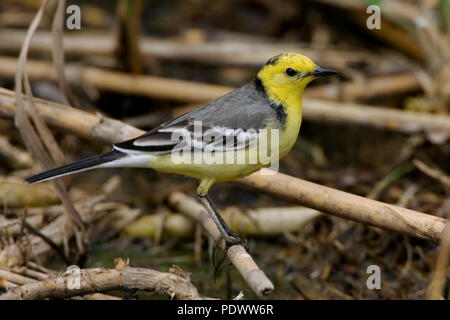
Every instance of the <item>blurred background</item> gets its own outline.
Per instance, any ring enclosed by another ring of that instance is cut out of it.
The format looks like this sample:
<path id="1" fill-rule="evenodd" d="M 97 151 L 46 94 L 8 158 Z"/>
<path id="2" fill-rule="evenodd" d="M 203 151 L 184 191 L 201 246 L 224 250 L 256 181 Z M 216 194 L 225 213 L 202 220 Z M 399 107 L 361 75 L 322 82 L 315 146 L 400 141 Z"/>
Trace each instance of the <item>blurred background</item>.
<path id="1" fill-rule="evenodd" d="M 67 1 L 67 6 L 77 5 L 81 12 L 80 29 L 66 26 L 64 32 L 65 71 L 70 94 L 61 92 L 52 64 L 52 23 L 56 4 L 48 5 L 30 47 L 27 64 L 32 90 L 35 96 L 117 119 L 146 130 L 215 98 L 253 79 L 258 69 L 271 57 L 282 52 L 301 52 L 321 66 L 338 70 L 339 76 L 313 81 L 305 91 L 305 113 L 299 138 L 294 149 L 280 161 L 280 172 L 348 192 L 445 218 L 450 213 L 450 145 L 448 139 L 450 99 L 450 6 L 448 0 L 321 0 L 287 1 L 253 0 L 159 0 L 83 1 Z M 247 235 L 252 256 L 277 287 L 271 297 L 278 299 L 425 299 L 438 250 L 437 244 L 316 212 L 309 219 L 294 218 L 304 209 L 268 196 L 241 188 L 232 183 L 221 183 L 212 188 L 211 196 L 233 229 Z M 86 202 L 95 195 L 103 195 L 101 211 L 90 228 L 90 251 L 85 258 L 85 267 L 100 266 L 111 267 L 115 257 L 129 257 L 132 265 L 166 271 L 173 263 L 192 273 L 191 280 L 203 295 L 221 298 L 232 298 L 242 289 L 247 299 L 256 297 L 233 267 L 225 267 L 214 282 L 208 242 L 199 228 L 169 205 L 166 198 L 177 190 L 193 196 L 196 182 L 187 178 L 140 169 L 109 169 L 75 175 L 69 182 L 73 202 Z M 58 199 L 48 186 L 25 187 L 19 182 L 27 175 L 41 171 L 28 152 L 11 118 L 1 116 L 0 122 L 0 218 L 17 220 L 26 210 L 37 217 L 35 227 L 43 228 L 57 217 Z M 18 56 L 27 30 L 42 1 L 22 0 L 1 0 L 0 5 L 0 87 L 13 90 Z M 110 146 L 50 127 L 68 162 L 109 150 Z M 252 223 L 252 215 L 268 208 L 281 215 L 286 210 L 293 213 L 283 225 L 266 233 Z M 379 265 L 382 271 L 381 290 L 369 290 L 366 285 L 368 265 Z M 62 270 L 65 264 L 57 254 L 47 253 L 38 260 L 49 269 Z M 3 239 L 0 248 L 19 237 L 21 232 L 8 230 L 8 241 Z M 376 11 L 366 12 L 369 5 L 378 5 L 382 12 L 377 21 Z M 67 12 L 63 21 L 76 18 Z M 162 298 L 141 293 L 141 298 Z M 444 297 L 449 295 L 448 276 Z M 371 29 L 378 21 L 380 29 Z M 105 191 L 112 182 L 115 188 Z"/>

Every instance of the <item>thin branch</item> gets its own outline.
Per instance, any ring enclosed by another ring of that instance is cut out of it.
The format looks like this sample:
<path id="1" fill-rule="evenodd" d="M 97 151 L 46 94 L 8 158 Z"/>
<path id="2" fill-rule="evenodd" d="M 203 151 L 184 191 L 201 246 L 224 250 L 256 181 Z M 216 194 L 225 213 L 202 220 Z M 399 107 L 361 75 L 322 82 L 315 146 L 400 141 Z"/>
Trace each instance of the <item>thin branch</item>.
<path id="1" fill-rule="evenodd" d="M 32 234 L 39 237 L 53 249 L 67 266 L 71 264 L 71 262 L 62 249 L 57 245 L 53 242 L 53 240 L 45 235 L 37 229 L 32 226 L 25 221 L 24 222 L 24 227 Z"/>
<path id="2" fill-rule="evenodd" d="M 425 163 L 418 159 L 413 159 L 413 161 L 412 162 L 414 166 L 427 175 L 435 179 L 440 182 L 444 185 L 448 187 L 450 187 L 450 177 L 441 170 L 439 169 L 433 168 L 429 166 Z"/>
<path id="3" fill-rule="evenodd" d="M 68 273 L 42 281 L 35 281 L 12 289 L 0 296 L 0 300 L 37 300 L 51 298 L 67 298 L 84 295 L 115 290 L 143 290 L 165 295 L 171 298 L 192 300 L 209 299 L 199 295 L 198 291 L 190 281 L 189 275 L 184 273 L 177 267 L 173 267 L 169 273 L 161 272 L 150 269 L 130 267 L 127 262 L 121 259 L 116 259 L 114 269 L 92 268 L 94 269 L 79 269 L 79 279 L 75 273 Z"/>
<path id="4" fill-rule="evenodd" d="M 188 41 L 165 39 L 153 37 L 140 37 L 139 44 L 141 52 L 144 58 L 144 62 L 148 62 L 155 58 L 159 60 L 174 61 L 190 61 L 203 64 L 215 65 L 254 66 L 261 66 L 271 57 L 282 52 L 296 52 L 306 55 L 321 64 L 343 70 L 346 66 L 367 63 L 379 64 L 380 57 L 370 53 L 353 50 L 346 50 L 329 48 L 325 51 L 312 48 L 305 44 L 292 43 L 276 44 L 268 42 L 254 41 L 250 43 L 243 41 L 214 41 L 203 43 L 193 43 Z M 116 37 L 114 33 L 106 34 L 85 33 L 71 33 L 64 35 L 64 51 L 69 55 L 100 56 L 114 56 L 116 48 Z M 0 29 L 0 51 L 18 52 L 24 39 L 24 32 L 20 30 L 11 28 Z M 38 31 L 30 45 L 32 52 L 48 53 L 51 46 L 51 35 L 45 31 Z"/>

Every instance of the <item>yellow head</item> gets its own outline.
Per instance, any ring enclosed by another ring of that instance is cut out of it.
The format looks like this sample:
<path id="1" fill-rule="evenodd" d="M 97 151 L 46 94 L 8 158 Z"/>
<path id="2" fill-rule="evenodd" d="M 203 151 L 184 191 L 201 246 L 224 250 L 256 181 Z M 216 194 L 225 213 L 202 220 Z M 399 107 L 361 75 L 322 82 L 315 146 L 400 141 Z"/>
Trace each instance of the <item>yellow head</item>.
<path id="1" fill-rule="evenodd" d="M 270 98 L 277 100 L 282 103 L 284 103 L 292 99 L 299 100 L 305 88 L 309 82 L 318 77 L 338 73 L 335 71 L 321 68 L 316 65 L 312 60 L 305 56 L 293 53 L 283 53 L 272 58 L 262 67 L 257 76 L 261 81 L 266 90 Z"/>

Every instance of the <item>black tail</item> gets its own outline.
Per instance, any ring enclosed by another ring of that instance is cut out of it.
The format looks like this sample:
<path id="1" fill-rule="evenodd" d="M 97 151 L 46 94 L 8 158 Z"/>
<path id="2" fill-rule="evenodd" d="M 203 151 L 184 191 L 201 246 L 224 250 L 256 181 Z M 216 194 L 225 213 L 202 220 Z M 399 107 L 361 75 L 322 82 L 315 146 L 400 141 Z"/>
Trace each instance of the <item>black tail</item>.
<path id="1" fill-rule="evenodd" d="M 88 158 L 69 164 L 58 167 L 29 177 L 24 180 L 28 183 L 31 184 L 44 181 L 53 179 L 67 175 L 95 168 L 102 164 L 113 161 L 122 157 L 126 156 L 126 154 L 116 150 L 112 150 L 112 151 L 99 155 Z"/>

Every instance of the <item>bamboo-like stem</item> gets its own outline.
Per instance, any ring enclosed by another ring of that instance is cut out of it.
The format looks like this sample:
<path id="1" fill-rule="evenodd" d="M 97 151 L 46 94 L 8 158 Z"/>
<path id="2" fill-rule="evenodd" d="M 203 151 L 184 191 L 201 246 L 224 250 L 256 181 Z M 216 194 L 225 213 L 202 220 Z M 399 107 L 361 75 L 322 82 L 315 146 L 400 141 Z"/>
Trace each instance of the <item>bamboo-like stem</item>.
<path id="1" fill-rule="evenodd" d="M 350 101 L 360 100 L 400 93 L 417 90 L 421 88 L 417 78 L 413 72 L 404 72 L 402 73 L 383 75 L 362 80 L 342 82 L 316 86 L 307 89 L 304 93 L 306 97 L 311 98 L 324 99 L 338 101 L 342 99 Z"/>
<path id="2" fill-rule="evenodd" d="M 23 184 L 23 180 L 15 177 L 7 177 L 0 176 L 0 206 L 5 206 L 11 208 L 41 206 L 46 206 L 54 204 L 58 202 L 58 198 L 49 184 L 45 183 L 35 188 L 32 186 Z"/>
<path id="3" fill-rule="evenodd" d="M 145 61 L 154 58 L 170 61 L 191 61 L 197 63 L 216 65 L 253 66 L 263 65 L 269 58 L 282 52 L 294 52 L 303 54 L 324 65 L 340 69 L 352 64 L 372 62 L 376 63 L 378 57 L 369 53 L 353 50 L 342 50 L 330 48 L 326 51 L 309 48 L 306 44 L 300 45 L 296 43 L 276 44 L 264 42 L 224 41 L 218 41 L 202 43 L 193 43 L 181 40 L 162 39 L 153 37 L 141 37 L 139 43 L 140 49 Z M 113 56 L 117 46 L 115 34 L 100 34 L 82 32 L 84 33 L 70 33 L 64 35 L 64 50 L 67 55 L 102 56 Z M 11 28 L 0 29 L 0 50 L 14 53 L 19 51 L 26 33 L 21 30 Z M 49 52 L 51 47 L 51 33 L 42 30 L 36 32 L 30 46 L 30 52 Z"/>
<path id="4" fill-rule="evenodd" d="M 74 133 L 82 137 L 109 143 L 126 140 L 135 137 L 140 134 L 144 133 L 144 131 L 126 124 L 120 121 L 104 117 L 98 114 L 94 114 L 90 113 L 64 105 L 41 99 L 35 98 L 35 102 L 41 116 L 50 124 L 57 126 Z M 13 92 L 4 88 L 0 88 L 0 114 L 9 117 L 13 117 L 15 109 L 15 100 Z"/>
<path id="5" fill-rule="evenodd" d="M 35 283 L 39 281 L 45 281 L 57 272 L 52 272 L 49 274 L 34 270 L 27 267 L 18 267 L 11 270 L 4 269 L 0 269 L 0 287 L 3 287 L 8 290 L 14 288 L 28 284 Z M 83 296 L 84 299 L 95 300 L 121 300 L 121 298 L 115 296 L 99 293 L 96 293 Z"/>
<path id="6" fill-rule="evenodd" d="M 10 143 L 7 137 L 0 135 L 0 157 L 12 168 L 18 169 L 19 168 L 28 168 L 32 166 L 34 162 L 30 154 L 27 152 L 16 147 Z"/>
<path id="7" fill-rule="evenodd" d="M 239 180 L 239 184 L 271 195 L 281 199 L 296 203 L 344 218 L 386 229 L 395 231 L 416 237 L 437 242 L 441 239 L 441 235 L 448 220 L 446 219 L 373 200 L 341 191 L 279 173 L 263 174 L 260 171 Z"/>
<path id="8" fill-rule="evenodd" d="M 318 211 L 300 206 L 296 207 L 277 207 L 246 209 L 234 206 L 230 206 L 220 211 L 220 213 L 228 225 L 235 231 L 244 235 L 254 237 L 263 237 L 278 236 L 288 232 L 296 232 L 322 214 Z M 171 238 L 174 237 L 189 237 L 194 235 L 195 225 L 192 220 L 179 213 L 170 213 L 165 212 L 149 215 L 144 215 L 131 223 L 125 228 L 125 233 L 132 236 L 145 236 L 152 238 L 157 236 L 162 224 L 164 227 L 164 234 Z"/>
<path id="9" fill-rule="evenodd" d="M 448 267 L 450 260 L 450 225 L 447 225 L 442 233 L 443 235 L 438 255 L 434 269 L 433 274 L 432 280 L 428 288 L 427 293 L 427 299 L 438 300 L 445 299 L 443 296 L 443 292 L 444 290 Z"/>
<path id="10" fill-rule="evenodd" d="M 22 285 L 25 284 L 34 283 L 36 280 L 27 277 L 17 273 L 11 271 L 7 269 L 0 269 L 0 279 L 5 280 L 9 282 Z"/>
<path id="11" fill-rule="evenodd" d="M 181 80 L 171 79 L 154 76 L 148 76 L 132 74 L 93 67 L 69 66 L 66 66 L 66 76 L 68 81 L 72 83 L 81 83 L 90 84 L 98 88 L 126 94 L 132 94 L 184 102 L 204 102 L 218 97 L 232 90 L 232 88 L 217 85 Z M 53 81 L 57 80 L 55 73 L 51 68 L 51 64 L 46 62 L 40 61 L 27 60 L 26 68 L 30 79 L 43 79 Z M 12 77 L 15 75 L 17 68 L 17 59 L 6 57 L 0 57 L 0 75 Z"/>
<path id="12" fill-rule="evenodd" d="M 394 26 L 390 24 L 388 19 L 383 19 L 382 24 L 383 25 L 382 29 L 375 29 L 369 30 L 373 36 L 377 37 L 418 60 L 423 61 L 425 57 L 423 52 L 417 44 L 416 39 L 411 36 L 408 32 L 400 28 Z M 413 23 L 418 21 L 421 14 L 420 8 L 414 4 L 404 1 L 390 0 L 380 4 L 383 14 L 398 19 L 406 19 Z M 365 15 L 368 5 L 366 1 L 362 0 L 314 0 L 317 2 L 324 3 L 328 5 L 349 10 L 350 11 L 349 16 L 365 30 L 367 26 L 367 16 Z"/>

